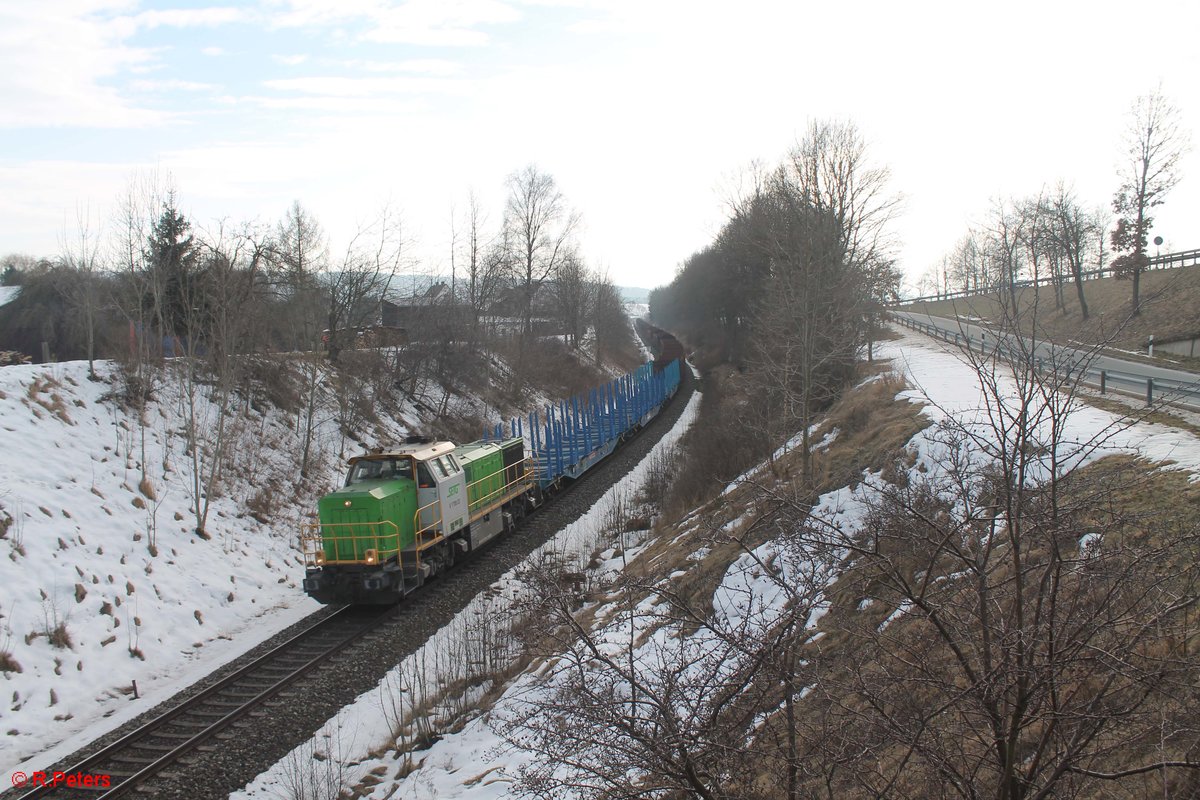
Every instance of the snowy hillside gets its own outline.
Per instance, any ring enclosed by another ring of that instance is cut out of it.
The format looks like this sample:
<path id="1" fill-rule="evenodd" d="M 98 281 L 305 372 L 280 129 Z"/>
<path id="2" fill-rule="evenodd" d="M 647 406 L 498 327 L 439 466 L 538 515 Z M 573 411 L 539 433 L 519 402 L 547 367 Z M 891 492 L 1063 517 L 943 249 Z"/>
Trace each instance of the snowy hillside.
<path id="1" fill-rule="evenodd" d="M 507 721 L 520 718 L 540 703 L 553 706 L 559 684 L 589 670 L 590 656 L 564 653 L 558 658 L 535 662 L 536 668 L 515 678 L 487 713 L 468 713 L 462 730 L 444 735 L 429 748 L 406 757 L 398 749 L 373 758 L 365 756 L 386 744 L 395 716 L 385 700 L 396 695 L 387 681 L 331 722 L 319 736 L 262 775 L 239 798 L 274 797 L 285 786 L 294 786 L 302 767 L 317 753 L 325 786 L 331 788 L 359 781 L 365 797 L 399 798 L 455 797 L 492 800 L 509 796 L 520 769 L 530 763 L 529 753 L 513 748 L 503 729 Z M 984 431 L 981 395 L 974 375 L 957 355 L 922 337 L 908 335 L 879 349 L 910 386 L 895 399 L 922 403 L 925 427 L 909 441 L 912 475 L 937 473 L 944 446 L 934 423 L 952 416 Z M 711 597 L 717 626 L 727 630 L 767 629 L 787 603 L 803 602 L 809 628 L 814 630 L 829 607 L 823 591 L 799 598 L 785 594 L 793 572 L 831 585 L 836 578 L 836 558 L 823 565 L 799 558 L 773 539 L 729 563 Z M 622 654 L 615 660 L 645 672 L 646 680 L 673 659 L 688 666 L 675 676 L 698 686 L 729 667 L 738 654 L 717 636 L 673 637 L 665 613 L 650 598 L 630 610 L 618 596 L 586 609 L 602 651 L 617 654 L 636 641 L 632 655 Z M 1200 440 L 1179 430 L 1149 423 L 1112 431 L 1100 449 L 1088 450 L 1087 461 L 1112 453 L 1134 452 L 1156 461 L 1171 460 L 1200 480 Z M 704 523 L 730 531 L 744 530 L 754 512 L 738 508 L 739 486 L 755 482 L 769 485 L 776 474 L 765 464 L 734 482 L 715 506 L 680 522 L 667 546 L 685 549 L 684 564 L 702 566 L 710 547 L 695 536 Z M 882 476 L 867 471 L 855 485 L 823 493 L 812 512 L 829 528 L 850 536 L 862 525 Z M 1107 412 L 1084 406 L 1072 416 L 1064 447 L 1091 441 L 1095 432 L 1113 424 L 1115 418 Z M 620 554 L 610 548 L 592 571 L 593 577 L 635 562 L 650 544 L 645 542 Z M 835 428 L 815 437 L 817 448 L 828 448 L 839 436 Z M 459 633 L 450 625 L 429 647 L 445 647 Z M 906 612 L 903 607 L 881 613 L 880 631 Z M 509 576 L 496 587 L 498 597 L 512 596 L 514 577 Z M 678 567 L 662 578 L 664 586 L 688 573 Z M 399 665 L 396 681 L 420 672 Z M 773 578 L 766 578 L 761 565 L 771 563 L 777 568 Z M 462 701 L 465 709 L 472 707 L 473 694 Z M 636 482 L 619 491 L 632 492 Z M 680 428 L 692 417 L 686 413 Z"/>
<path id="2" fill-rule="evenodd" d="M 3 664 L 0 761 L 6 771 L 31 758 L 30 767 L 44 767 L 100 734 L 145 710 L 318 607 L 297 588 L 304 568 L 296 553 L 297 528 L 316 491 L 336 480 L 338 438 L 328 418 L 317 428 L 315 462 L 323 466 L 314 479 L 300 486 L 292 466 L 299 443 L 295 419 L 267 405 L 264 413 L 246 403 L 232 422 L 237 453 L 228 490 L 212 498 L 206 539 L 195 534 L 193 464 L 179 435 L 179 387 L 161 386 L 146 411 L 145 442 L 146 481 L 141 478 L 142 434 L 135 414 L 103 396 L 113 390 L 112 365 L 98 364 L 103 381 L 88 381 L 85 362 L 0 368 L 0 520 L 8 522 L 0 542 L 0 657 Z M 264 525 L 247 512 L 262 507 L 264 488 L 277 496 Z M 198 398 L 200 419 L 214 411 L 203 396 Z"/>
<path id="3" fill-rule="evenodd" d="M 505 404 L 471 395 L 467 387 L 493 389 L 512 375 L 507 363 L 496 355 L 451 390 L 420 372 L 408 394 L 396 392 L 389 381 L 367 381 L 347 366 L 335 371 L 321 360 L 295 356 L 263 363 L 219 404 L 211 383 L 171 361 L 144 377 L 150 398 L 140 410 L 130 387 L 141 385 L 115 363 L 96 362 L 97 380 L 89 379 L 86 362 L 0 367 L 0 680 L 1 768 L 42 769 L 162 701 L 320 607 L 302 593 L 303 563 L 297 551 L 298 534 L 321 494 L 340 483 L 345 458 L 366 448 L 390 443 L 437 420 L 495 420 Z M 524 386 L 523 402 L 534 408 L 552 401 L 555 388 Z M 312 430 L 308 474 L 302 478 L 298 466 L 308 429 Z M 551 377 L 580 379 L 571 368 Z M 189 431 L 200 446 L 189 447 Z"/>

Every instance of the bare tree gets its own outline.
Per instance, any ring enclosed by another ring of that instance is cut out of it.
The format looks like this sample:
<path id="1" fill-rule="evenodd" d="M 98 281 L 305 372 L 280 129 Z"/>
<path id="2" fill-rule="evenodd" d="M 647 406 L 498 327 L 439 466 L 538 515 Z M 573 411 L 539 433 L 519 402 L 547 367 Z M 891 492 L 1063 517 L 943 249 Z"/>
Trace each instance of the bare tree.
<path id="1" fill-rule="evenodd" d="M 540 284 L 554 274 L 570 251 L 571 244 L 581 218 L 569 208 L 553 177 L 532 164 L 509 176 L 507 182 L 508 194 L 504 225 L 508 234 L 508 243 L 515 255 L 516 277 L 522 292 L 522 335 L 528 337 L 532 332 L 532 317 L 534 296 Z"/>
<path id="2" fill-rule="evenodd" d="M 986 251 L 993 270 L 1000 278 L 1005 291 L 1001 293 L 1004 300 L 1014 311 L 1017 307 L 1017 284 L 1023 270 L 1022 245 L 1027 233 L 1028 218 L 1016 209 L 1012 203 L 1002 199 L 995 199 L 989 216 L 986 232 Z"/>
<path id="3" fill-rule="evenodd" d="M 831 214 L 838 227 L 840 244 L 847 267 L 858 276 L 864 301 L 863 313 L 867 314 L 866 341 L 870 356 L 875 321 L 882 307 L 897 296 L 899 279 L 893 256 L 894 242 L 891 224 L 901 205 L 901 198 L 889 189 L 889 168 L 871 163 L 865 139 L 852 122 L 813 121 L 803 139 L 789 154 L 788 162 L 791 182 L 806 204 L 820 212 Z"/>
<path id="4" fill-rule="evenodd" d="M 1015 204 L 1013 212 L 1021 217 L 1020 239 L 1024 249 L 1035 298 L 1040 297 L 1040 284 L 1048 268 L 1056 309 L 1063 309 L 1063 292 L 1062 255 L 1056 239 L 1051 234 L 1051 220 L 1049 203 L 1044 189 L 1037 194 Z"/>
<path id="5" fill-rule="evenodd" d="M 96 380 L 94 366 L 97 319 L 102 308 L 101 281 L 100 239 L 98 231 L 94 230 L 90 212 L 86 209 L 77 209 L 76 229 L 73 240 L 64 235 L 61 244 L 63 266 L 70 270 L 59 289 L 79 314 L 79 322 L 85 334 L 89 379 Z"/>
<path id="6" fill-rule="evenodd" d="M 567 337 L 568 344 L 575 349 L 580 349 L 588 325 L 591 320 L 595 299 L 594 277 L 576 251 L 572 247 L 559 262 L 554 274 L 554 302 L 557 315 Z"/>
<path id="7" fill-rule="evenodd" d="M 884 283 L 892 279 L 890 254 L 893 246 L 891 223 L 900 206 L 901 198 L 889 191 L 890 170 L 870 162 L 865 139 L 852 122 L 813 121 L 799 144 L 789 152 L 786 172 L 805 203 L 821 212 L 831 214 L 837 223 L 841 243 L 847 262 L 859 269 L 873 273 Z"/>
<path id="8" fill-rule="evenodd" d="M 1052 234 L 1064 257 L 1074 282 L 1083 321 L 1090 317 L 1083 286 L 1083 271 L 1091 244 L 1104 230 L 1097 223 L 1096 215 L 1085 212 L 1076 200 L 1072 190 L 1060 181 L 1051 201 L 1052 225 Z"/>
<path id="9" fill-rule="evenodd" d="M 466 227 L 462 249 L 467 274 L 465 298 L 471 314 L 471 329 L 470 342 L 474 343 L 486 332 L 480 330 L 481 319 L 488 313 L 509 271 L 508 249 L 502 241 L 499 245 L 484 231 L 488 220 L 473 190 L 468 196 L 465 221 Z"/>
<path id="10" fill-rule="evenodd" d="M 1176 769 L 1200 769 L 1193 757 L 1200 733 L 1183 719 L 1175 693 L 1200 673 L 1196 655 L 1177 645 L 1197 604 L 1199 572 L 1189 553 L 1196 540 L 1195 523 L 1167 515 L 1153 521 L 1123 513 L 1113 494 L 1136 495 L 1144 467 L 1122 461 L 1098 470 L 1081 468 L 1124 423 L 1082 437 L 1069 426 L 1081 364 L 1074 355 L 1047 358 L 1033 349 L 1009 315 L 998 348 L 965 354 L 980 384 L 981 409 L 949 413 L 920 449 L 935 456 L 920 472 L 907 471 L 900 481 L 875 481 L 862 497 L 872 510 L 860 523 L 844 528 L 833 518 L 808 518 L 802 530 L 815 541 L 847 549 L 855 593 L 893 612 L 884 620 L 854 618 L 842 631 L 856 642 L 850 664 L 825 676 L 820 690 L 841 721 L 839 736 L 855 746 L 838 796 L 994 797 L 1003 800 L 1057 797 L 1145 796 L 1142 776 L 1159 774 L 1163 797 L 1185 785 L 1168 777 Z"/>
<path id="11" fill-rule="evenodd" d="M 291 338 L 290 349 L 307 351 L 316 348 L 323 303 L 319 281 L 328 268 L 328 254 L 324 233 L 318 221 L 296 200 L 276 228 L 272 252 L 273 279 L 280 297 L 285 325 Z"/>
<path id="12" fill-rule="evenodd" d="M 164 180 L 155 174 L 133 176 L 120 198 L 111 260 L 117 275 L 112 299 L 129 326 L 129 350 L 124 372 L 124 399 L 126 407 L 134 412 L 139 438 L 139 454 L 137 464 L 142 482 L 148 480 L 147 447 L 147 405 L 154 393 L 159 377 L 155 362 L 161 358 L 161 329 L 156 324 L 162 317 L 158 301 L 162 293 L 155 289 L 156 282 L 149 263 L 148 243 L 155 220 L 171 191 L 169 179 Z"/>
<path id="13" fill-rule="evenodd" d="M 182 352 L 170 363 L 170 373 L 174 374 L 190 479 L 188 484 L 195 534 L 208 539 L 207 522 L 213 498 L 220 496 L 223 471 L 229 460 L 232 445 L 238 438 L 238 406 L 233 395 L 248 376 L 248 339 L 253 327 L 256 294 L 266 290 L 265 272 L 275 244 L 265 231 L 246 226 L 232 231 L 223 223 L 197 244 L 199 268 L 194 280 L 186 282 L 182 297 L 185 311 L 182 331 Z"/>
<path id="14" fill-rule="evenodd" d="M 538 797 L 559 798 L 567 791 L 584 798 L 689 797 L 711 800 L 799 798 L 800 740 L 763 723 L 766 708 L 792 707 L 812 666 L 798 655 L 815 632 L 806 624 L 817 607 L 833 558 L 792 548 L 786 543 L 764 552 L 748 549 L 735 572 L 741 577 L 753 574 L 770 588 L 749 579 L 729 588 L 727 599 L 713 607 L 692 603 L 666 581 L 622 577 L 614 584 L 596 586 L 583 595 L 565 586 L 560 572 L 543 564 L 526 576 L 531 604 L 526 634 L 533 652 L 547 659 L 542 685 L 521 696 L 503 722 L 508 741 L 534 754 L 534 761 L 521 771 L 521 787 Z M 579 610 L 580 600 L 598 602 L 601 618 L 593 627 Z"/>
<path id="15" fill-rule="evenodd" d="M 352 342 L 356 329 L 378 313 L 379 301 L 387 292 L 399 267 L 406 244 L 402 236 L 400 220 L 395 212 L 385 207 L 371 224 L 359 228 L 349 243 L 340 261 L 322 276 L 323 287 L 327 293 L 326 334 L 326 352 L 330 361 L 336 362 L 341 351 Z"/>
<path id="16" fill-rule="evenodd" d="M 273 252 L 274 278 L 291 349 L 297 351 L 302 381 L 300 417 L 298 423 L 302 438 L 299 472 L 302 478 L 308 476 L 312 458 L 312 448 L 322 390 L 322 382 L 326 375 L 320 364 L 318 355 L 320 322 L 331 302 L 321 285 L 327 278 L 329 263 L 324 233 L 318 221 L 296 200 L 277 227 Z"/>
<path id="17" fill-rule="evenodd" d="M 884 300 L 895 294 L 898 278 L 891 256 L 889 224 L 899 201 L 887 192 L 888 170 L 870 165 L 861 135 L 851 124 L 814 123 L 807 135 L 747 207 L 752 246 L 765 256 L 770 268 L 755 321 L 755 374 L 763 383 L 763 420 L 776 428 L 773 436 L 800 431 L 804 482 L 811 478 L 808 437 L 812 415 L 829 403 L 849 378 L 861 347 L 870 340 L 873 317 Z"/>
<path id="18" fill-rule="evenodd" d="M 807 486 L 811 479 L 810 437 L 812 416 L 828 403 L 849 377 L 865 337 L 866 292 L 859 275 L 846 265 L 840 241 L 841 232 L 833 217 L 803 204 L 800 198 L 781 189 L 776 198 L 774 218 L 763 228 L 770 231 L 763 243 L 775 249 L 771 258 L 775 268 L 765 286 L 764 299 L 754 319 L 756 341 L 752 358 L 753 374 L 761 387 L 762 419 L 773 442 L 799 431 L 802 479 Z"/>
<path id="19" fill-rule="evenodd" d="M 950 257 L 950 272 L 956 282 L 964 292 L 981 291 L 991 286 L 992 278 L 989 272 L 989 263 L 978 233 L 970 230 L 956 245 Z"/>
<path id="20" fill-rule="evenodd" d="M 618 364 L 623 364 L 636 358 L 638 354 L 629 317 L 625 313 L 620 292 L 607 274 L 600 274 L 595 285 L 594 314 L 594 322 L 596 337 L 595 358 L 597 365 L 606 360 Z"/>
<path id="21" fill-rule="evenodd" d="M 1188 146 L 1188 137 L 1181 125 L 1178 110 L 1157 90 L 1136 99 L 1132 107 L 1129 125 L 1125 132 L 1122 165 L 1119 172 L 1121 182 L 1113 200 L 1113 209 L 1119 218 L 1111 239 L 1114 249 L 1124 254 L 1113 261 L 1114 273 L 1132 279 L 1131 317 L 1140 314 L 1139 286 L 1141 274 L 1148 264 L 1147 251 L 1148 233 L 1154 223 L 1150 211 L 1164 202 L 1165 196 L 1180 180 L 1179 163 Z"/>

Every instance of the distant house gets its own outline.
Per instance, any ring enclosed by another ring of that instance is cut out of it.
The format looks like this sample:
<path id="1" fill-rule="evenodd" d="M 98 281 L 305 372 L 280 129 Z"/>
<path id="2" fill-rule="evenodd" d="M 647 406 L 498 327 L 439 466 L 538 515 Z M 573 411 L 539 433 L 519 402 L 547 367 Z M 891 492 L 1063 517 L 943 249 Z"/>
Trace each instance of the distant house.
<path id="1" fill-rule="evenodd" d="M 525 303 L 525 288 L 519 285 L 506 288 L 500 291 L 488 314 L 493 324 L 499 330 L 518 334 L 522 328 Z M 564 332 L 561 323 L 555 317 L 554 311 L 555 295 L 555 287 L 552 281 L 543 281 L 535 284 L 531 312 L 531 325 L 533 333 L 538 336 L 547 336 L 560 335 Z"/>
<path id="2" fill-rule="evenodd" d="M 471 319 L 471 311 L 469 307 L 458 302 L 444 282 L 432 284 L 426 291 L 380 301 L 380 328 L 387 330 L 404 329 L 409 341 L 452 340 L 460 337 Z"/>

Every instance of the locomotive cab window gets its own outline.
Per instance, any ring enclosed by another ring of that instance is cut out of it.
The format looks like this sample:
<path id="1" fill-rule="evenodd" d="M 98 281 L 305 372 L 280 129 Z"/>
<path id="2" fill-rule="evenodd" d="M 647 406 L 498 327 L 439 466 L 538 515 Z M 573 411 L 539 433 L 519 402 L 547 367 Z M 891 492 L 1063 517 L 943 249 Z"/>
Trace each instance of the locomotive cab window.
<path id="1" fill-rule="evenodd" d="M 412 479 L 412 465 L 410 460 L 406 458 L 390 458 L 388 459 L 368 459 L 361 460 L 352 465 L 346 481 L 346 486 L 362 483 L 367 481 L 405 479 Z"/>
<path id="2" fill-rule="evenodd" d="M 435 485 L 432 475 L 429 470 L 426 462 L 418 462 L 417 467 L 418 484 L 420 488 L 433 488 Z"/>

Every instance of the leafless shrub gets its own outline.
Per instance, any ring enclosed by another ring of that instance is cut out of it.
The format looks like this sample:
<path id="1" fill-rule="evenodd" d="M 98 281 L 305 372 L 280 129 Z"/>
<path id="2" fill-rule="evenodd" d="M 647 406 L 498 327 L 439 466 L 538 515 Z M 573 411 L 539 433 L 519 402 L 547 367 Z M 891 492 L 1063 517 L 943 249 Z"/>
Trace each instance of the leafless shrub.
<path id="1" fill-rule="evenodd" d="M 355 742 L 353 736 L 347 737 L 340 713 L 337 718 L 326 725 L 316 736 L 291 752 L 283 760 L 283 773 L 281 781 L 285 800 L 339 800 L 349 788 L 346 763 L 354 752 Z"/>
<path id="2" fill-rule="evenodd" d="M 23 669 L 12 653 L 11 645 L 13 633 L 10 620 L 0 612 L 0 618 L 6 619 L 0 633 L 0 672 L 7 673 L 13 672 L 20 673 Z"/>

